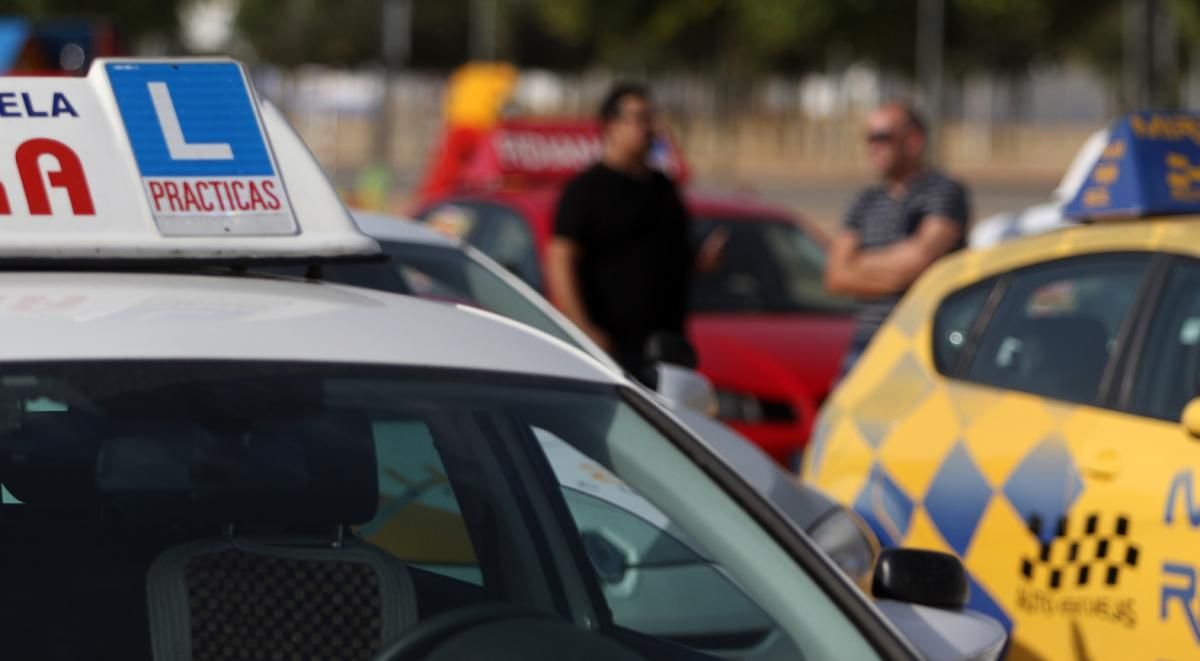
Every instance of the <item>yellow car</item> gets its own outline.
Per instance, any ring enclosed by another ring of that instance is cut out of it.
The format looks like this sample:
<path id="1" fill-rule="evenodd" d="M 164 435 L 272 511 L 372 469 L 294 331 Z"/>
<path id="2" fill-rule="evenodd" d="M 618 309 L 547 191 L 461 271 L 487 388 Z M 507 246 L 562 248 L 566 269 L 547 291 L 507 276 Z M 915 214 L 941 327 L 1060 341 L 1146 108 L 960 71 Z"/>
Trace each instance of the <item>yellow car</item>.
<path id="1" fill-rule="evenodd" d="M 939 262 L 914 286 L 822 411 L 802 475 L 856 510 L 874 528 L 883 544 L 951 551 L 962 558 L 971 576 L 971 607 L 999 618 L 1012 632 L 1009 659 L 1179 659 L 1200 657 L 1200 484 L 1200 177 L 1200 116 L 1144 115 L 1117 122 L 1109 145 L 1067 212 L 1098 221 L 982 251 L 965 251 Z"/>

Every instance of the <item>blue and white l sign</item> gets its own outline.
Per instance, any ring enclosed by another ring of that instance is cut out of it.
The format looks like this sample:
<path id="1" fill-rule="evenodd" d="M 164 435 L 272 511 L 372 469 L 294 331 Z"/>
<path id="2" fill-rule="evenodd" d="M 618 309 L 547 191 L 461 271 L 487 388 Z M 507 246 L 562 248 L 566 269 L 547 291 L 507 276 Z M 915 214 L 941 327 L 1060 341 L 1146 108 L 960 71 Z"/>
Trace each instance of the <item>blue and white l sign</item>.
<path id="1" fill-rule="evenodd" d="M 297 226 L 241 65 L 231 62 L 188 62 L 184 63 L 109 63 L 106 70 L 159 230 L 165 235 L 272 235 L 297 233 Z"/>
<path id="2" fill-rule="evenodd" d="M 168 151 L 169 156 L 173 161 L 204 160 L 234 160 L 232 148 L 229 143 L 186 143 L 169 88 L 165 82 L 157 81 L 147 83 L 153 105 Z"/>

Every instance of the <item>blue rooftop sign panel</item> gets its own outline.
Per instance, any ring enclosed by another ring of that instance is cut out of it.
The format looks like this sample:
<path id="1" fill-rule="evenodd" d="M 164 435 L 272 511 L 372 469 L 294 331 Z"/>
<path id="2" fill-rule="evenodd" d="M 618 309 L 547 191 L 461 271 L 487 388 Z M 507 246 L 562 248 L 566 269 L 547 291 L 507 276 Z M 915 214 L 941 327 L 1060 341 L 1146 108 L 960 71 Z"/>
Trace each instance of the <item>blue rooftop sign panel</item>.
<path id="1" fill-rule="evenodd" d="M 1146 112 L 1127 115 L 1114 125 L 1108 144 L 1081 187 L 1064 208 L 1064 216 L 1082 220 L 1186 214 L 1200 214 L 1200 113 L 1154 113 Z"/>

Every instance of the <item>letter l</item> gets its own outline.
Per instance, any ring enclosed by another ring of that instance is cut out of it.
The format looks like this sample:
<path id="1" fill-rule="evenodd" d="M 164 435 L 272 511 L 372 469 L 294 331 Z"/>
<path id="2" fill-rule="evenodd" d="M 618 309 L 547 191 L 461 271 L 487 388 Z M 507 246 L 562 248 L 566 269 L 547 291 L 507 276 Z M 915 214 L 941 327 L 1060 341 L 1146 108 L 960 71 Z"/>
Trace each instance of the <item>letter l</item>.
<path id="1" fill-rule="evenodd" d="M 230 160 L 234 158 L 231 146 L 227 143 L 188 143 L 185 138 L 166 82 L 147 82 L 153 104 L 170 156 L 174 160 Z"/>

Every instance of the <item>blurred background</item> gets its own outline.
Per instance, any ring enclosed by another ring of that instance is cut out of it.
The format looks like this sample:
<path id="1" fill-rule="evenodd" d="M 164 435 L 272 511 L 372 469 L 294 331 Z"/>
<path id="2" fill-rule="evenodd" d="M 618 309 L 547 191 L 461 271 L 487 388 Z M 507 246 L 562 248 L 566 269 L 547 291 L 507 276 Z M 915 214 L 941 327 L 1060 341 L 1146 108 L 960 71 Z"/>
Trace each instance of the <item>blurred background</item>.
<path id="1" fill-rule="evenodd" d="M 357 205 L 403 213 L 442 131 L 448 79 L 457 67 L 471 61 L 507 61 L 519 71 L 509 113 L 549 116 L 591 115 L 603 89 L 615 78 L 634 77 L 648 82 L 699 183 L 707 186 L 752 189 L 828 227 L 836 222 L 848 198 L 865 180 L 860 123 L 865 113 L 889 96 L 916 99 L 935 126 L 936 160 L 972 184 L 977 218 L 1045 200 L 1084 139 L 1123 110 L 1200 108 L 1200 2 L 1193 0 L 682 0 L 0 0 L 0 68 L 10 73 L 81 75 L 94 57 L 106 55 L 229 54 L 248 62 L 261 92 L 283 108 L 346 196 Z"/>

